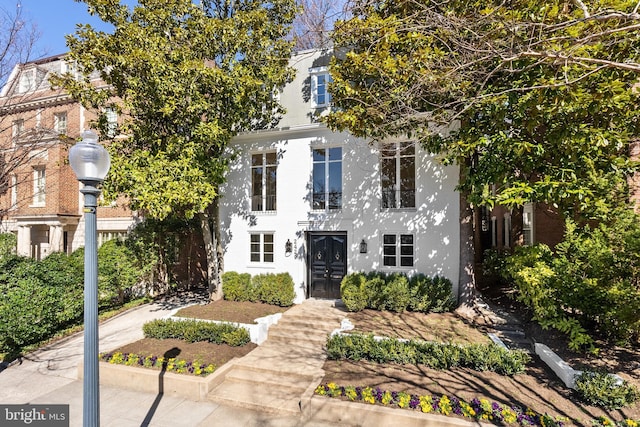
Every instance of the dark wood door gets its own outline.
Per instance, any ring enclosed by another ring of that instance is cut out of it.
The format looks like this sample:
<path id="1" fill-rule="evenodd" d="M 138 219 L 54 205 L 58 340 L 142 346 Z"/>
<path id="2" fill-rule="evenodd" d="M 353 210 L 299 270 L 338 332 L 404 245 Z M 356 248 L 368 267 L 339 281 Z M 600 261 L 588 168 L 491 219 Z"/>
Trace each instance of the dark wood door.
<path id="1" fill-rule="evenodd" d="M 318 298 L 340 298 L 340 284 L 346 273 L 346 262 L 347 242 L 346 233 L 320 234 L 313 233 L 309 235 L 309 256 L 310 296 Z"/>

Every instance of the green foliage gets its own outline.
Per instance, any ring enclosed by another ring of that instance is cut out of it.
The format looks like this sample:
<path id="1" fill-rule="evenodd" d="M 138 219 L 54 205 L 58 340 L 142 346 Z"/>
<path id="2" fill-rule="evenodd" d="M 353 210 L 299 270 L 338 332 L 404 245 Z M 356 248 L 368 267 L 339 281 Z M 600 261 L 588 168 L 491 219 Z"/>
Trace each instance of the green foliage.
<path id="1" fill-rule="evenodd" d="M 518 350 L 507 350 L 494 344 L 473 344 L 465 346 L 454 344 L 447 344 L 412 340 L 406 341 L 385 338 L 377 339 L 372 335 L 346 334 L 348 335 L 334 335 L 328 339 L 327 346 L 328 359 L 337 360 L 345 359 L 357 361 L 362 359 L 380 363 L 419 364 L 435 369 L 449 369 L 455 367 L 466 367 L 479 371 L 491 371 L 503 375 L 513 375 L 524 372 L 526 365 L 530 360 L 530 356 L 526 352 Z"/>
<path id="2" fill-rule="evenodd" d="M 344 277 L 341 286 L 341 292 L 342 300 L 350 311 L 359 311 L 365 308 L 380 310 L 389 310 L 399 312 L 406 310 L 421 312 L 441 312 L 453 310 L 455 303 L 452 293 L 452 284 L 448 279 L 438 276 L 430 278 L 422 274 L 416 274 L 409 279 L 406 275 L 400 274 L 385 275 L 380 273 L 373 272 L 366 275 L 359 273 L 352 273 Z"/>
<path id="3" fill-rule="evenodd" d="M 256 291 L 257 299 L 265 303 L 285 307 L 291 306 L 295 298 L 294 282 L 292 278 L 288 273 L 272 274 L 271 273 L 258 275 L 253 277 L 252 281 Z"/>
<path id="4" fill-rule="evenodd" d="M 257 297 L 256 294 L 256 290 L 253 286 L 251 279 L 251 275 L 248 273 L 241 274 L 236 272 L 230 271 L 231 272 L 226 272 L 222 275 L 222 279 L 224 292 L 224 299 L 232 301 L 255 301 Z"/>
<path id="5" fill-rule="evenodd" d="M 340 288 L 342 300 L 348 310 L 354 312 L 360 311 L 366 308 L 367 304 L 367 298 L 365 294 L 365 290 L 366 278 L 364 274 L 360 273 L 353 273 L 345 276 L 342 281 Z"/>
<path id="6" fill-rule="evenodd" d="M 117 239 L 106 242 L 98 249 L 98 285 L 101 299 L 107 306 L 112 305 L 114 302 L 119 305 L 123 304 L 127 295 L 136 284 L 142 279 L 141 274 L 141 270 L 133 252 L 125 243 Z"/>
<path id="7" fill-rule="evenodd" d="M 171 215 L 189 218 L 206 209 L 214 199 L 227 167 L 224 151 L 227 144 L 240 131 L 273 126 L 283 111 L 271 92 L 291 80 L 293 70 L 287 66 L 293 43 L 285 39 L 297 10 L 295 0 L 235 1 L 232 7 L 227 0 L 210 0 L 199 2 L 188 0 L 149 0 L 137 3 L 133 8 L 113 0 L 83 0 L 95 16 L 114 27 L 112 32 L 98 31 L 89 25 L 80 25 L 75 35 L 67 37 L 69 60 L 77 63 L 80 71 L 98 71 L 105 84 L 98 88 L 88 79 L 67 74 L 54 80 L 86 107 L 98 111 L 97 125 L 103 137 L 112 140 L 108 147 L 112 157 L 111 171 L 105 183 L 107 197 L 126 193 L 133 209 L 142 210 L 148 218 L 163 219 Z M 105 107 L 113 107 L 126 115 L 118 130 L 123 138 L 114 139 L 106 117 Z"/>
<path id="8" fill-rule="evenodd" d="M 639 219 L 631 210 L 621 209 L 610 223 L 601 223 L 595 228 L 578 229 L 572 221 L 567 222 L 565 238 L 556 248 L 555 254 L 546 246 L 540 245 L 518 249 L 507 261 L 506 273 L 518 290 L 517 298 L 531 308 L 535 318 L 544 327 L 554 327 L 570 337 L 570 347 L 575 350 L 586 347 L 593 349 L 593 334 L 607 338 L 619 344 L 632 344 L 640 338 L 640 314 L 637 309 L 640 305 L 640 259 L 638 255 L 640 248 L 640 228 Z"/>
<path id="9" fill-rule="evenodd" d="M 2 258 L 15 254 L 15 251 L 17 243 L 17 238 L 15 234 L 11 233 L 0 233 L 0 258 Z"/>
<path id="10" fill-rule="evenodd" d="M 250 341 L 249 333 L 246 329 L 227 323 L 218 323 L 194 320 L 183 320 L 177 321 L 169 319 L 159 319 L 145 323 L 143 327 L 144 336 L 148 338 L 165 339 L 182 339 L 189 342 L 199 342 L 204 341 L 219 344 L 227 344 L 233 346 L 240 346 L 244 345 Z"/>
<path id="11" fill-rule="evenodd" d="M 444 2 L 362 2 L 355 5 L 351 19 L 337 24 L 333 35 L 335 50 L 344 54 L 336 55 L 330 67 L 332 100 L 335 107 L 326 120 L 330 129 L 348 130 L 356 136 L 377 140 L 402 134 L 421 142 L 428 152 L 440 154 L 446 162 L 457 162 L 461 168 L 460 188 L 475 206 L 502 204 L 513 208 L 528 202 L 544 202 L 557 205 L 560 212 L 575 218 L 610 218 L 615 208 L 626 201 L 626 177 L 639 166 L 629 159 L 627 144 L 640 130 L 639 92 L 634 89 L 640 67 L 636 53 L 640 47 L 637 29 L 626 24 L 637 3 L 632 0 L 605 0 L 597 2 L 484 2 L 481 7 L 469 7 L 468 2 L 456 0 Z M 613 14 L 620 19 L 598 19 Z"/>
<path id="12" fill-rule="evenodd" d="M 575 379 L 575 389 L 581 400 L 590 405 L 599 406 L 609 410 L 618 409 L 632 404 L 640 398 L 640 391 L 634 386 L 625 381 L 618 383 L 615 377 L 604 372 L 585 371 Z"/>

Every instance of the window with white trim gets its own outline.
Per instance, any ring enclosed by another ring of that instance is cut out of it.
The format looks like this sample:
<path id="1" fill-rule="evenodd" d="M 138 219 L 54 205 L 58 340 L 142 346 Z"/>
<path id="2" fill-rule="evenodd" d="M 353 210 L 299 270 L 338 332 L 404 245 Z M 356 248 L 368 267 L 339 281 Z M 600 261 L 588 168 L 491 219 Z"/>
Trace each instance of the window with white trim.
<path id="1" fill-rule="evenodd" d="M 523 231 L 524 245 L 531 245 L 534 243 L 533 234 L 533 225 L 534 221 L 533 204 L 531 203 L 525 203 L 523 210 Z"/>
<path id="2" fill-rule="evenodd" d="M 383 266 L 400 267 L 413 267 L 414 263 L 414 234 L 383 234 Z"/>
<path id="3" fill-rule="evenodd" d="M 511 218 L 510 214 L 506 213 L 508 214 L 504 214 L 503 221 L 503 245 L 505 248 L 509 248 L 511 243 Z"/>
<path id="4" fill-rule="evenodd" d="M 315 210 L 337 210 L 342 208 L 342 147 L 334 147 L 332 148 L 317 148 L 312 150 L 313 160 L 313 187 L 312 208 Z"/>
<path id="5" fill-rule="evenodd" d="M 311 80 L 311 87 L 313 106 L 317 108 L 329 106 L 331 102 L 331 96 L 328 90 L 328 85 L 331 81 L 331 77 L 328 71 L 328 67 L 318 67 L 309 69 Z"/>
<path id="6" fill-rule="evenodd" d="M 24 120 L 22 119 L 17 119 L 13 121 L 12 128 L 12 135 L 14 138 L 19 137 L 22 132 L 24 132 Z"/>
<path id="7" fill-rule="evenodd" d="M 259 153 L 251 155 L 251 169 L 252 191 L 251 207 L 252 211 L 276 211 L 276 205 L 277 161 L 277 155 L 275 151 Z"/>
<path id="8" fill-rule="evenodd" d="M 55 131 L 59 134 L 65 134 L 67 131 L 67 113 L 65 112 L 54 113 L 54 127 Z"/>
<path id="9" fill-rule="evenodd" d="M 16 175 L 11 175 L 10 179 L 11 195 L 11 203 L 10 208 L 13 209 L 17 208 L 17 196 L 18 198 L 17 191 L 17 179 Z"/>
<path id="10" fill-rule="evenodd" d="M 117 110 L 113 107 L 106 107 L 105 113 L 107 124 L 107 137 L 111 138 L 115 137 L 117 134 L 118 122 L 117 124 L 118 117 Z"/>
<path id="11" fill-rule="evenodd" d="M 37 167 L 33 169 L 33 181 L 34 185 L 33 190 L 33 206 L 45 206 L 46 173 L 44 167 Z"/>
<path id="12" fill-rule="evenodd" d="M 34 68 L 32 69 L 23 71 L 20 76 L 19 82 L 18 93 L 24 93 L 35 89 L 36 78 L 36 69 Z"/>
<path id="13" fill-rule="evenodd" d="M 273 233 L 256 233 L 254 234 L 250 234 L 250 262 L 255 263 L 274 263 L 274 237 Z"/>
<path id="14" fill-rule="evenodd" d="M 381 189 L 382 195 L 381 208 L 388 209 L 415 208 L 415 186 L 416 182 L 415 153 L 415 142 L 409 141 L 404 141 L 397 143 L 388 143 L 381 146 L 380 153 L 380 169 Z"/>

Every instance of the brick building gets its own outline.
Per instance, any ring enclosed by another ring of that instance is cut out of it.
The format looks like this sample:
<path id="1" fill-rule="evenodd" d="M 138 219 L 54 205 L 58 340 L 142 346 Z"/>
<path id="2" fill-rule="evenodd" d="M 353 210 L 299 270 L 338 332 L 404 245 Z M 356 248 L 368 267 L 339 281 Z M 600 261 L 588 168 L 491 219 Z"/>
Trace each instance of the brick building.
<path id="1" fill-rule="evenodd" d="M 88 128 L 95 116 L 62 91 L 51 87 L 49 79 L 53 73 L 75 72 L 73 65 L 66 62 L 63 54 L 15 66 L 0 95 L 0 231 L 16 233 L 18 242 L 17 249 L 18 254 L 39 259 L 53 252 L 71 252 L 84 244 L 84 222 L 82 212 L 83 203 L 79 183 L 67 162 L 68 150 L 78 139 L 82 131 Z M 125 235 L 136 219 L 134 214 L 121 204 L 98 207 L 98 243 Z M 97 74 L 92 77 L 96 84 L 101 84 Z M 117 117 L 109 114 L 109 119 L 116 123 Z"/>

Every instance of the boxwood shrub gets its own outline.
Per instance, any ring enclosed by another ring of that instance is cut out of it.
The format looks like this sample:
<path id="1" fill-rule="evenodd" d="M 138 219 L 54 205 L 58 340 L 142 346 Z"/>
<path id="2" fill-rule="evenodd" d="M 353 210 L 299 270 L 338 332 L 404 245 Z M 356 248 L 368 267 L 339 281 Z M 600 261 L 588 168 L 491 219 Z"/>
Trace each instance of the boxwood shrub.
<path id="1" fill-rule="evenodd" d="M 237 301 L 256 301 L 256 291 L 251 280 L 251 275 L 248 273 L 239 273 L 232 271 L 228 272 L 225 272 L 222 276 L 224 295 L 224 300 Z"/>
<path id="2" fill-rule="evenodd" d="M 465 367 L 480 371 L 491 371 L 503 375 L 514 375 L 524 372 L 526 365 L 530 360 L 530 356 L 526 352 L 519 350 L 508 350 L 495 344 L 477 344 L 461 345 L 449 343 L 438 343 L 415 340 L 405 341 L 387 338 L 377 339 L 372 335 L 349 334 L 347 335 L 335 335 L 329 338 L 327 344 L 328 358 L 334 360 L 346 359 L 355 361 L 366 360 L 381 363 L 418 364 L 441 370 L 456 367 Z"/>
<path id="3" fill-rule="evenodd" d="M 285 307 L 291 306 L 295 297 L 294 284 L 293 280 L 289 273 L 269 274 L 261 274 L 253 277 L 253 285 L 256 290 L 258 300 L 263 302 L 269 304 Z"/>
<path id="4" fill-rule="evenodd" d="M 599 371 L 585 371 L 575 379 L 575 391 L 584 402 L 588 404 L 602 407 L 609 410 L 621 408 L 632 404 L 640 398 L 640 390 L 626 381 L 619 383 L 615 377 L 605 372 Z"/>
<path id="5" fill-rule="evenodd" d="M 218 323 L 194 320 L 182 320 L 178 321 L 170 319 L 159 319 L 143 324 L 143 333 L 146 338 L 167 339 L 181 339 L 190 342 L 197 342 L 204 341 L 219 344 L 227 344 L 231 346 L 241 346 L 247 344 L 250 340 L 249 332 L 245 329 L 228 323 Z"/>
<path id="6" fill-rule="evenodd" d="M 361 273 L 353 273 L 345 276 L 341 284 L 341 294 L 343 302 L 349 311 L 359 311 L 365 308 L 402 312 L 406 310 L 421 312 L 440 312 L 451 311 L 455 306 L 455 300 L 452 293 L 452 284 L 448 279 L 438 276 L 431 278 L 421 274 L 417 274 L 409 278 L 405 275 L 396 273 L 388 275 L 376 272 L 365 275 Z"/>

